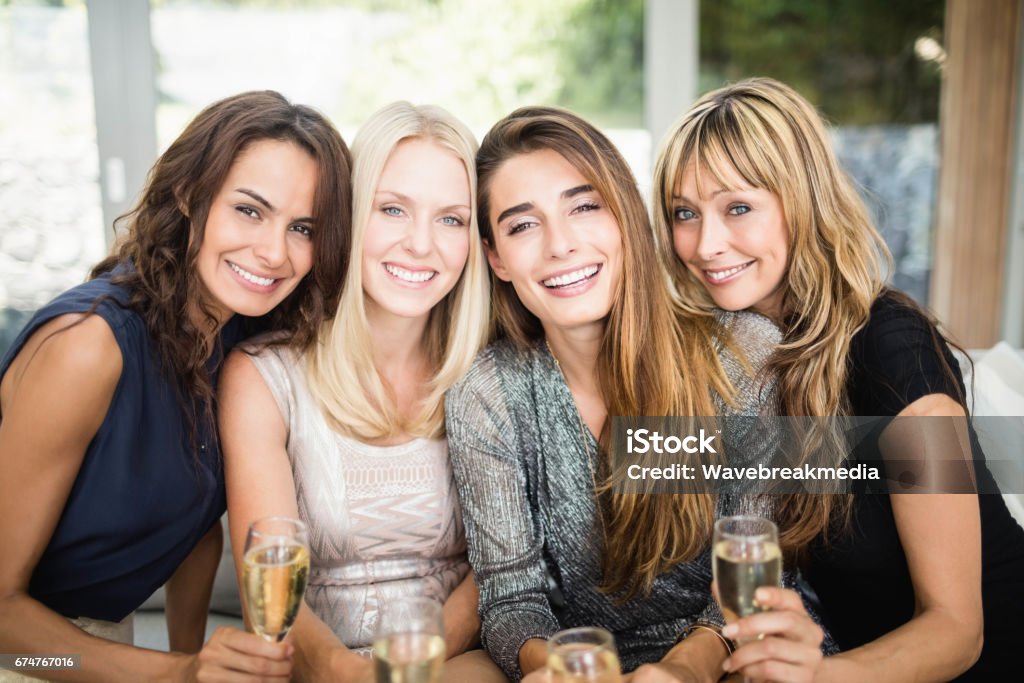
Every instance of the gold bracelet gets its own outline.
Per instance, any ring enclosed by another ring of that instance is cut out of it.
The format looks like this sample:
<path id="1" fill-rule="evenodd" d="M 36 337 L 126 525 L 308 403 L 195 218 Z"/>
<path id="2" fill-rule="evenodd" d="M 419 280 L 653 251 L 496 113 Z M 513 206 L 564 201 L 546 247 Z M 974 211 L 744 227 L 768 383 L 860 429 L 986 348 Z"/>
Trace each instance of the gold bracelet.
<path id="1" fill-rule="evenodd" d="M 713 624 L 702 622 L 696 622 L 686 627 L 680 637 L 678 642 L 687 638 L 695 631 L 699 629 L 706 630 L 714 634 L 721 643 L 726 649 L 727 656 L 731 656 L 734 651 L 734 646 L 730 640 L 723 636 L 719 628 Z"/>

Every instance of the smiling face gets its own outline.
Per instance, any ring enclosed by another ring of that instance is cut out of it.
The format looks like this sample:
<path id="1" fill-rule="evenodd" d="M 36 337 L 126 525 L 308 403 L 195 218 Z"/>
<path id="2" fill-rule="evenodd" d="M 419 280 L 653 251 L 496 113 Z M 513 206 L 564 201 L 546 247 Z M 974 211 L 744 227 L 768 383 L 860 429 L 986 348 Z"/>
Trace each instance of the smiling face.
<path id="1" fill-rule="evenodd" d="M 400 142 L 390 154 L 381 174 L 363 241 L 362 256 L 362 277 L 368 315 L 372 318 L 383 315 L 426 320 L 430 312 L 456 285 L 466 263 L 470 247 L 471 193 L 466 167 L 455 153 L 429 139 L 411 138 Z"/>
<path id="2" fill-rule="evenodd" d="M 554 150 L 540 150 L 513 157 L 504 162 L 493 175 L 487 187 L 494 244 L 488 246 L 488 258 L 497 277 L 511 283 L 523 305 L 539 319 L 549 334 L 552 328 L 567 330 L 587 326 L 602 326 L 612 307 L 622 270 L 622 238 L 619 224 L 601 196 L 570 162 Z"/>
<path id="3" fill-rule="evenodd" d="M 673 243 L 675 252 L 695 278 L 702 282 L 717 306 L 730 311 L 752 309 L 778 321 L 782 315 L 783 285 L 788 263 L 789 233 L 781 201 L 769 190 L 750 187 L 734 169 L 723 164 L 720 172 L 729 188 L 721 186 L 710 171 L 701 172 L 699 184 L 695 165 L 687 165 L 680 184 L 673 193 Z"/>
<path id="4" fill-rule="evenodd" d="M 208 294 L 206 303 L 222 324 L 235 313 L 257 317 L 268 313 L 294 290 L 313 266 L 312 215 L 317 177 L 317 165 L 310 155 L 291 141 L 261 140 L 250 144 L 237 156 L 222 186 L 212 200 L 196 262 L 197 273 Z"/>

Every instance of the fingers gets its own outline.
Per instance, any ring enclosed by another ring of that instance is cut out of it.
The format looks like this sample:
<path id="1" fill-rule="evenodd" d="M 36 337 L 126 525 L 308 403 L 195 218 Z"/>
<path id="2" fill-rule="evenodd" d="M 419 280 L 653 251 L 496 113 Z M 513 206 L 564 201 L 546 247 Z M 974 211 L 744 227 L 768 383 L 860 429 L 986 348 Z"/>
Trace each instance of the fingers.
<path id="1" fill-rule="evenodd" d="M 546 667 L 535 670 L 522 679 L 522 683 L 547 683 L 550 679 L 549 669 Z"/>
<path id="2" fill-rule="evenodd" d="M 294 647 L 289 643 L 275 643 L 269 642 L 253 634 L 230 627 L 220 627 L 212 635 L 208 644 L 218 643 L 230 649 L 243 654 L 275 660 L 285 660 L 291 657 Z"/>
<path id="3" fill-rule="evenodd" d="M 794 590 L 785 588 L 766 586 L 761 586 L 755 592 L 755 599 L 759 605 L 770 610 L 789 610 L 806 614 L 806 609 L 800 595 Z"/>
<path id="4" fill-rule="evenodd" d="M 755 596 L 759 604 L 768 607 L 772 611 L 757 613 L 726 626 L 722 632 L 724 636 L 741 643 L 766 636 L 775 636 L 790 640 L 803 642 L 816 648 L 820 647 L 824 635 L 821 628 L 809 617 L 799 595 L 794 591 L 787 589 L 763 587 L 757 589 Z"/>
<path id="5" fill-rule="evenodd" d="M 771 610 L 746 617 L 723 628 L 723 635 L 743 644 L 724 663 L 725 670 L 730 672 L 741 671 L 744 676 L 755 681 L 792 681 L 796 683 L 813 680 L 815 672 L 823 659 L 820 648 L 824 635 L 822 630 L 809 616 L 799 595 L 793 590 L 771 587 L 757 588 L 755 596 L 759 604 Z"/>
<path id="6" fill-rule="evenodd" d="M 288 643 L 269 643 L 253 634 L 226 627 L 217 630 L 197 656 L 198 667 L 196 679 L 204 683 L 253 683 L 267 681 L 284 682 L 289 680 L 292 667 L 291 657 L 294 647 Z"/>
<path id="7" fill-rule="evenodd" d="M 725 637 L 742 644 L 767 636 L 771 636 L 805 644 L 812 647 L 819 648 L 824 636 L 822 629 L 807 615 L 784 611 L 761 613 L 747 617 L 725 627 L 722 632 Z"/>
<path id="8" fill-rule="evenodd" d="M 747 666 L 741 670 L 744 679 L 754 682 L 783 681 L 787 683 L 809 683 L 814 680 L 815 672 L 813 668 L 808 668 L 774 660 L 770 660 Z"/>

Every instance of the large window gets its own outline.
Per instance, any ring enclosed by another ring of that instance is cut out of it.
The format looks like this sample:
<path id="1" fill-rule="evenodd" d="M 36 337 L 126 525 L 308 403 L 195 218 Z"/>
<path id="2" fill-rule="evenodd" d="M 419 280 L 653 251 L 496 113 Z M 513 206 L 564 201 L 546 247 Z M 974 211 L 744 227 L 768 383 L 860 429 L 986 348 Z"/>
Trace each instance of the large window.
<path id="1" fill-rule="evenodd" d="M 103 256 L 104 244 L 85 3 L 37 2 L 0 2 L 0 207 L 0 353 L 4 351 L 30 313 L 59 292 L 83 280 L 89 266 Z"/>
<path id="2" fill-rule="evenodd" d="M 159 95 L 158 128 L 160 147 L 165 147 L 202 105 L 229 94 L 253 88 L 275 88 L 295 101 L 316 106 L 333 119 L 348 141 L 370 113 L 396 99 L 443 105 L 482 135 L 496 119 L 525 104 L 556 104 L 574 109 L 610 130 L 638 173 L 647 173 L 650 143 L 643 128 L 643 0 L 572 0 L 553 2 L 526 0 L 232 0 L 228 1 L 162 0 L 153 2 L 152 31 L 157 54 Z"/>

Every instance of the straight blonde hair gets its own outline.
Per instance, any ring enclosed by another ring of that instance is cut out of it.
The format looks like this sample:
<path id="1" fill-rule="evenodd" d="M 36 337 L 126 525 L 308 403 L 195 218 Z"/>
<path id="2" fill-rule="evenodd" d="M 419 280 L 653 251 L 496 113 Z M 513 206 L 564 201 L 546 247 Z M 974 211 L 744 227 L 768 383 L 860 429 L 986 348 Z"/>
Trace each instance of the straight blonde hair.
<path id="1" fill-rule="evenodd" d="M 470 245 L 466 266 L 454 288 L 430 313 L 422 341 L 431 370 L 427 396 L 413 416 L 401 416 L 393 393 L 381 378 L 373 359 L 373 350 L 365 304 L 362 272 L 358 256 L 347 272 L 336 315 L 322 327 L 318 344 L 309 355 L 307 374 L 309 387 L 330 426 L 341 433 L 366 442 L 401 434 L 419 437 L 437 438 L 444 434 L 443 394 L 466 372 L 487 337 L 490 304 L 486 262 L 477 226 L 475 152 L 478 144 L 467 127 L 444 109 L 432 105 L 415 106 L 403 101 L 385 106 L 370 117 L 353 142 L 353 255 L 361 254 L 379 180 L 387 160 L 399 143 L 412 139 L 427 139 L 452 152 L 465 164 L 471 194 Z"/>
<path id="2" fill-rule="evenodd" d="M 847 357 L 852 337 L 866 324 L 873 303 L 882 291 L 892 259 L 851 179 L 840 166 L 829 139 L 826 125 L 814 107 L 790 87 L 769 78 L 752 78 L 709 93 L 698 100 L 670 129 L 659 151 L 655 169 L 653 212 L 663 262 L 671 275 L 681 307 L 694 312 L 713 310 L 715 305 L 703 284 L 691 274 L 672 249 L 673 198 L 688 167 L 693 166 L 697 177 L 708 172 L 722 187 L 728 188 L 731 169 L 751 187 L 769 191 L 780 199 L 789 232 L 789 261 L 783 281 L 782 325 L 784 337 L 766 369 L 778 374 L 781 414 L 795 416 L 829 416 L 850 414 L 847 392 Z M 830 527 L 831 521 L 847 518 L 849 499 L 841 495 L 782 496 L 778 513 L 783 543 L 793 552 Z"/>

